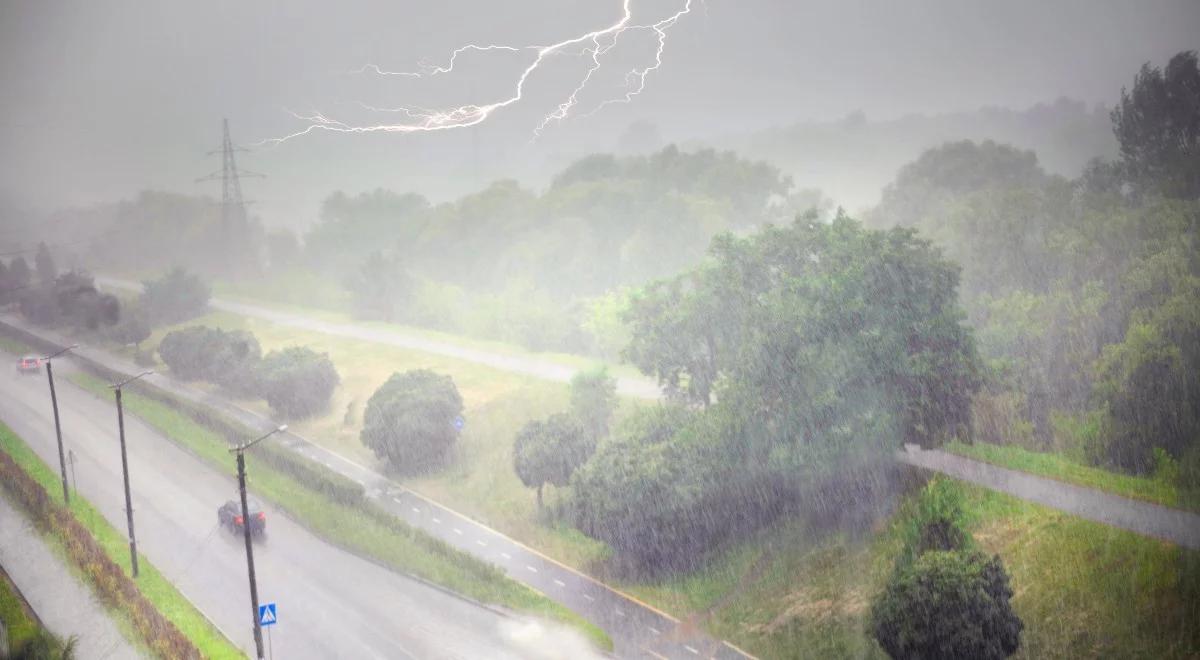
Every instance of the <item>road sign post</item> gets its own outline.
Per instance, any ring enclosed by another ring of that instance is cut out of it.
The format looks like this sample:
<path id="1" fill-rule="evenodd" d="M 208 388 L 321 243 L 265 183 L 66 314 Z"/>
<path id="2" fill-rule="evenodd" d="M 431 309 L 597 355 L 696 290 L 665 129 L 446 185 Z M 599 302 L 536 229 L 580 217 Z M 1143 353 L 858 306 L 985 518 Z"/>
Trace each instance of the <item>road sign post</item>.
<path id="1" fill-rule="evenodd" d="M 266 628 L 268 641 L 268 656 L 273 659 L 273 642 L 271 632 L 272 627 L 277 623 L 277 611 L 275 602 L 270 602 L 259 606 L 259 613 L 258 620 L 260 627 Z"/>

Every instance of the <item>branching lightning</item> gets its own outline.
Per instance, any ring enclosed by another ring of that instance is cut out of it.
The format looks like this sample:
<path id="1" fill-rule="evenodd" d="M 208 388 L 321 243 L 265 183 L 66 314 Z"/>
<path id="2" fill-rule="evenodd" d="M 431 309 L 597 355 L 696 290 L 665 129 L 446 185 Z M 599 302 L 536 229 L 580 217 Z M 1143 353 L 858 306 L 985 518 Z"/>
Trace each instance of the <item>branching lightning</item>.
<path id="1" fill-rule="evenodd" d="M 316 112 L 310 115 L 290 114 L 309 124 L 302 129 L 282 137 L 265 140 L 258 144 L 276 144 L 320 130 L 347 133 L 403 133 L 426 132 L 464 128 L 482 123 L 497 111 L 520 102 L 524 97 L 526 83 L 550 56 L 566 54 L 589 58 L 587 68 L 571 92 L 550 112 L 543 117 L 534 130 L 535 138 L 552 123 L 564 120 L 576 109 L 580 96 L 604 64 L 604 59 L 617 45 L 622 36 L 630 32 L 652 32 L 656 40 L 656 50 L 650 64 L 626 72 L 624 94 L 602 102 L 586 114 L 591 114 L 611 104 L 628 103 L 645 89 L 647 76 L 661 67 L 669 30 L 685 15 L 691 12 L 694 0 L 682 0 L 682 7 L 672 14 L 653 23 L 632 23 L 632 0 L 622 0 L 622 15 L 613 25 L 547 45 L 514 46 L 495 44 L 468 44 L 453 50 L 444 65 L 420 63 L 417 71 L 388 71 L 375 64 L 368 64 L 351 73 L 414 78 L 426 78 L 453 73 L 459 56 L 465 53 L 485 53 L 497 51 L 534 54 L 532 62 L 523 69 L 515 80 L 512 93 L 501 99 L 485 104 L 468 104 L 442 109 L 411 107 L 377 107 L 359 103 L 360 108 L 374 113 L 395 113 L 403 116 L 404 121 L 374 124 L 351 124 Z"/>

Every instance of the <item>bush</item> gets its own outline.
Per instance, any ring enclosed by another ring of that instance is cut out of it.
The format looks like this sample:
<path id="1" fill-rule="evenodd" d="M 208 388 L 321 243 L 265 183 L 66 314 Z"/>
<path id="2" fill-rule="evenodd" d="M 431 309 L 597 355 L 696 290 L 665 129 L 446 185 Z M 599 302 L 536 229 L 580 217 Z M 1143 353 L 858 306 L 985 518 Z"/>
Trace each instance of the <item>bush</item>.
<path id="1" fill-rule="evenodd" d="M 258 384 L 257 373 L 262 353 L 257 339 L 249 332 L 240 330 L 226 331 L 199 326 L 169 332 L 160 342 L 158 352 L 163 361 L 175 375 L 185 380 L 205 380 L 222 385 L 237 394 L 246 394 L 255 390 Z"/>
<path id="2" fill-rule="evenodd" d="M 377 456 L 393 467 L 409 473 L 427 469 L 440 463 L 459 435 L 454 423 L 463 410 L 462 398 L 450 377 L 427 370 L 415 370 L 402 373 L 395 373 L 369 398 L 364 415 L 364 425 L 360 438 L 364 445 L 372 449 Z"/>
<path id="3" fill-rule="evenodd" d="M 118 322 L 107 331 L 107 336 L 113 341 L 122 345 L 133 345 L 137 347 L 151 335 L 152 329 L 145 311 L 140 305 L 126 305 Z"/>
<path id="4" fill-rule="evenodd" d="M 872 631 L 882 648 L 894 659 L 918 658 L 928 660 L 967 658 L 986 660 L 1007 658 L 1018 649 L 1023 624 L 1011 608 L 1012 591 L 1007 574 L 998 556 L 989 559 L 981 553 L 957 551 L 930 551 L 918 557 L 911 565 L 898 567 L 871 611 Z"/>
<path id="5" fill-rule="evenodd" d="M 292 347 L 271 352 L 262 360 L 258 370 L 258 386 L 273 411 L 288 418 L 301 418 L 313 415 L 327 408 L 334 392 L 341 379 L 327 354 L 321 354 L 304 347 Z"/>
<path id="6" fill-rule="evenodd" d="M 141 298 L 141 304 L 147 311 L 150 321 L 155 325 L 179 323 L 206 313 L 211 292 L 209 287 L 197 276 L 177 267 L 159 279 L 143 281 L 144 288 Z"/>

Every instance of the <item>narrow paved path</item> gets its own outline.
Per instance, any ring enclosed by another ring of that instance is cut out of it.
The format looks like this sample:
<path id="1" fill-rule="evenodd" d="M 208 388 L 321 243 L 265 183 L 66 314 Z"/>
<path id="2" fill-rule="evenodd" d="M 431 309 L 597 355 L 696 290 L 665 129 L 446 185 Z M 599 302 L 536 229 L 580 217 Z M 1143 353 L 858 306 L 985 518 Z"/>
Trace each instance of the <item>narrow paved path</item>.
<path id="1" fill-rule="evenodd" d="M 53 552 L 23 513 L 17 510 L 4 496 L 0 495 L 0 563 L 47 628 L 55 634 L 65 639 L 73 635 L 78 635 L 77 657 L 89 659 L 135 660 L 143 657 L 122 635 L 103 607 L 95 598 L 90 588 L 75 577 L 63 558 Z"/>
<path id="2" fill-rule="evenodd" d="M 1044 505 L 1079 517 L 1151 537 L 1167 540 L 1187 548 L 1200 549 L 1200 515 L 1155 504 L 1123 497 L 1097 490 L 1001 467 L 938 450 L 898 451 L 897 458 L 900 462 L 935 471 L 1028 501 Z"/>
<path id="3" fill-rule="evenodd" d="M 703 631 L 692 629 L 671 616 L 561 564 L 480 523 L 409 490 L 371 468 L 359 464 L 289 431 L 271 440 L 363 485 L 368 495 L 393 514 L 463 550 L 503 569 L 509 576 L 536 589 L 572 609 L 607 632 L 614 641 L 614 651 L 619 657 L 696 658 L 744 658 L 749 656 L 725 642 L 708 637 Z M 145 382 L 186 400 L 201 403 L 259 433 L 275 429 L 278 423 L 221 397 L 197 390 L 160 373 L 144 378 Z M 71 353 L 113 372 L 127 374 L 139 373 L 141 368 L 99 349 L 82 344 Z M 32 328 L 11 314 L 0 317 L 4 324 L 32 333 L 61 346 L 69 342 L 55 332 Z"/>
<path id="4" fill-rule="evenodd" d="M 209 304 L 212 308 L 297 329 L 441 355 L 491 367 L 499 370 L 557 382 L 569 382 L 578 369 L 551 361 L 525 356 L 511 355 L 466 347 L 397 331 L 372 328 L 359 325 L 324 321 L 301 315 L 276 310 L 263 306 L 212 297 Z M 660 387 L 648 379 L 617 377 L 617 389 L 621 395 L 653 400 L 661 397 Z M 96 283 L 103 288 L 140 292 L 143 288 L 142 284 L 114 278 L 96 277 Z"/>

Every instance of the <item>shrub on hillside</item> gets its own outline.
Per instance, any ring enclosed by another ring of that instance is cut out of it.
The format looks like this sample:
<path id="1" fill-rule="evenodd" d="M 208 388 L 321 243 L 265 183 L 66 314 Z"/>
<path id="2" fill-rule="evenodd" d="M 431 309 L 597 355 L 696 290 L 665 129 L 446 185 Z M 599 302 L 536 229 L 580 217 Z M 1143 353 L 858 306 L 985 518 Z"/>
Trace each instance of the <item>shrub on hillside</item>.
<path id="1" fill-rule="evenodd" d="M 393 467 L 407 473 L 428 469 L 442 460 L 459 435 L 454 421 L 463 411 L 462 398 L 450 377 L 427 370 L 415 370 L 402 373 L 395 373 L 369 398 L 364 415 L 364 426 L 360 435 L 361 441 L 379 457 Z"/>
<path id="2" fill-rule="evenodd" d="M 1023 624 L 1011 607 L 1010 600 L 1013 594 L 1007 574 L 998 556 L 988 559 L 983 553 L 958 551 L 930 551 L 919 556 L 911 565 L 899 567 L 872 608 L 871 621 L 873 634 L 881 646 L 892 658 L 932 660 L 966 658 L 982 660 L 1000 660 L 1013 654 L 1018 648 Z"/>
<path id="3" fill-rule="evenodd" d="M 197 276 L 177 267 L 158 279 L 143 282 L 144 289 L 141 298 L 141 304 L 147 311 L 149 319 L 155 325 L 172 324 L 182 322 L 205 313 L 211 293 L 209 286 Z"/>
<path id="4" fill-rule="evenodd" d="M 158 352 L 163 361 L 175 375 L 186 380 L 205 380 L 222 385 L 237 394 L 245 394 L 255 390 L 258 383 L 257 373 L 262 353 L 257 339 L 249 332 L 240 330 L 228 331 L 199 326 L 169 332 L 159 344 Z"/>
<path id="5" fill-rule="evenodd" d="M 304 347 L 292 347 L 268 353 L 258 366 L 257 384 L 262 394 L 274 412 L 290 418 L 300 418 L 313 415 L 327 408 L 334 390 L 340 382 L 340 378 L 329 356 Z"/>

